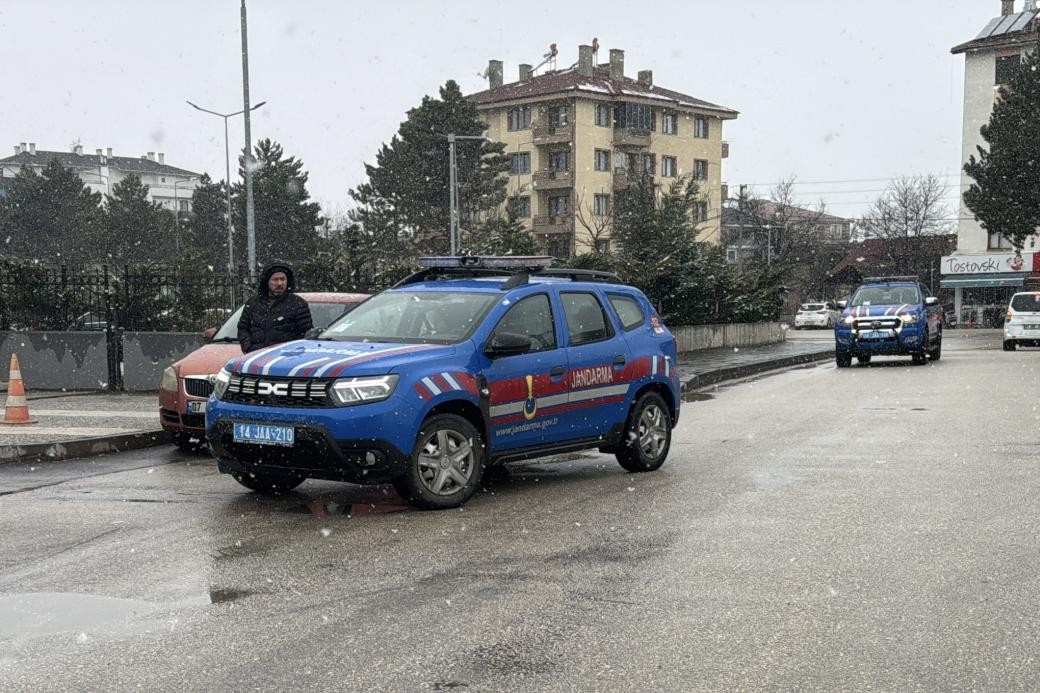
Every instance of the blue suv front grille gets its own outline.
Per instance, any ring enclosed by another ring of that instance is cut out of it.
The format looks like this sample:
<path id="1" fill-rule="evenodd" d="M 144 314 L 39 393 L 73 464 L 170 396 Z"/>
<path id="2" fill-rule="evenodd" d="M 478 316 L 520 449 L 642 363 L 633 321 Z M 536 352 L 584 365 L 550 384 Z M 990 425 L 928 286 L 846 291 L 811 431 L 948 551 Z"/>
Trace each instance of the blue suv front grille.
<path id="1" fill-rule="evenodd" d="M 328 386 L 332 379 L 296 378 L 282 378 L 233 374 L 223 397 L 224 401 L 268 406 L 313 407 L 335 406 L 328 394 Z"/>

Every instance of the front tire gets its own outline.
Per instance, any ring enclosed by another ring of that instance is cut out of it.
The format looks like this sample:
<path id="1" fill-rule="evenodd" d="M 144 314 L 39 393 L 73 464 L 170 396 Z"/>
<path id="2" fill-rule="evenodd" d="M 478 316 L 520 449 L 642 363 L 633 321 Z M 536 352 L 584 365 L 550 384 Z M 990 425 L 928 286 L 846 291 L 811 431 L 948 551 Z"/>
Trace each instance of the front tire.
<path id="1" fill-rule="evenodd" d="M 871 354 L 865 354 L 857 356 L 857 360 L 859 364 L 866 365 L 871 362 Z"/>
<path id="2" fill-rule="evenodd" d="M 922 365 L 926 364 L 927 360 L 927 353 L 923 351 L 912 354 L 912 363 L 915 365 Z"/>
<path id="3" fill-rule="evenodd" d="M 836 363 L 837 368 L 846 368 L 851 366 L 852 360 L 852 354 L 838 352 L 835 357 Z"/>
<path id="4" fill-rule="evenodd" d="M 305 479 L 301 477 L 282 475 L 271 475 L 263 473 L 252 472 L 248 473 L 235 472 L 231 475 L 239 484 L 257 493 L 264 495 L 282 495 L 298 487 Z"/>
<path id="5" fill-rule="evenodd" d="M 422 509 L 446 509 L 461 506 L 473 496 L 480 487 L 484 469 L 484 443 L 478 430 L 465 418 L 452 414 L 439 414 L 426 419 L 421 427 L 405 473 L 392 481 L 398 493 L 411 504 Z"/>
<path id="6" fill-rule="evenodd" d="M 937 335 L 935 345 L 933 349 L 929 353 L 929 358 L 933 361 L 937 361 L 941 359 L 942 347 L 942 332 L 940 331 Z"/>
<path id="7" fill-rule="evenodd" d="M 654 392 L 646 392 L 635 404 L 630 413 L 625 431 L 625 440 L 622 448 L 615 456 L 620 465 L 629 472 L 645 472 L 657 470 L 664 463 L 670 448 L 671 432 L 672 426 L 668 407 L 662 397 Z"/>
<path id="8" fill-rule="evenodd" d="M 1014 340 L 1005 340 L 1003 343 L 1003 351 L 1016 351 L 1016 345 Z"/>

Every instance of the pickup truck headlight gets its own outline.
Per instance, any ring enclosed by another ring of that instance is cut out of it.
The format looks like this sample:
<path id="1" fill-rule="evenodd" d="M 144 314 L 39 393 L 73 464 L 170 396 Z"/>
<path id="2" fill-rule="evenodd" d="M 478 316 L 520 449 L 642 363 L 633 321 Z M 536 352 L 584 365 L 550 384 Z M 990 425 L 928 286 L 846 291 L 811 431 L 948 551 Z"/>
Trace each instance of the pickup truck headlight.
<path id="1" fill-rule="evenodd" d="M 393 394 L 399 379 L 398 374 L 373 377 L 351 378 L 338 380 L 332 383 L 330 390 L 331 395 L 338 405 L 346 406 L 374 402 L 384 400 Z"/>
<path id="2" fill-rule="evenodd" d="M 163 371 L 160 386 L 163 391 L 176 392 L 178 389 L 178 379 L 177 374 L 172 365 Z"/>
<path id="3" fill-rule="evenodd" d="M 853 325 L 855 322 L 856 318 L 850 315 L 843 318 L 842 322 L 847 325 Z"/>
<path id="4" fill-rule="evenodd" d="M 222 368 L 218 373 L 212 376 L 212 380 L 214 388 L 214 393 L 218 399 L 222 398 L 228 387 L 230 380 L 230 373 L 226 368 Z"/>
<path id="5" fill-rule="evenodd" d="M 917 323 L 920 319 L 920 315 L 913 313 L 904 313 L 899 315 L 900 320 L 904 323 L 909 324 Z"/>

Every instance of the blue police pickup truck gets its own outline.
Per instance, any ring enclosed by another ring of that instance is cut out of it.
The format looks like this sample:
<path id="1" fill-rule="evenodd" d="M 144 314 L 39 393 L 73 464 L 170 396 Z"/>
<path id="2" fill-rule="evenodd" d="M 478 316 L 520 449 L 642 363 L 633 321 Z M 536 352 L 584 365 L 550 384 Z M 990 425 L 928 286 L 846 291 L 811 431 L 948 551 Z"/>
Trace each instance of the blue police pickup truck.
<path id="1" fill-rule="evenodd" d="M 656 471 L 665 461 L 681 405 L 675 341 L 644 294 L 608 273 L 550 268 L 551 257 L 449 257 L 423 259 L 425 268 L 366 301 L 316 336 L 246 354 L 229 362 L 216 377 L 206 412 L 207 435 L 221 470 L 255 492 L 283 492 L 310 478 L 367 483 L 390 483 L 414 506 L 431 509 L 457 507 L 478 491 L 486 465 L 592 448 L 613 454 L 628 472 Z"/>
<path id="2" fill-rule="evenodd" d="M 942 347 L 942 307 L 926 286 L 913 276 L 866 278 L 852 295 L 851 300 L 838 303 L 843 310 L 835 329 L 835 352 L 837 368 L 850 367 L 853 358 L 864 364 L 870 362 L 872 355 L 911 355 L 914 364 L 923 364 L 929 359 L 936 361 L 940 360 Z"/>

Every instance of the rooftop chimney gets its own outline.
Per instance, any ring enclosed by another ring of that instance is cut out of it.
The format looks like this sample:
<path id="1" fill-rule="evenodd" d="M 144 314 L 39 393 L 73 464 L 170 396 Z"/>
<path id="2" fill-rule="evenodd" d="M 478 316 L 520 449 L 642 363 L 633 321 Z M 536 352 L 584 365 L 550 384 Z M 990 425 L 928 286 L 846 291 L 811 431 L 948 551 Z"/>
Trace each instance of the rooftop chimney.
<path id="1" fill-rule="evenodd" d="M 1025 5 L 1024 3 L 1023 11 L 1037 11 L 1037 0 L 1026 0 Z"/>
<path id="2" fill-rule="evenodd" d="M 593 50 L 591 45 L 579 45 L 578 74 L 588 77 L 593 76 Z"/>
<path id="3" fill-rule="evenodd" d="M 1002 0 L 1002 8 L 1001 12 L 1003 16 L 1008 16 L 1014 13 L 1014 9 L 1013 7 L 1014 3 L 1013 0 Z"/>
<path id="4" fill-rule="evenodd" d="M 78 144 L 73 146 L 73 153 L 74 153 L 78 156 L 82 156 L 83 150 L 83 146 Z"/>
<path id="5" fill-rule="evenodd" d="M 147 159 L 150 161 L 155 161 L 155 152 L 147 152 Z"/>
<path id="6" fill-rule="evenodd" d="M 24 153 L 28 151 L 28 147 L 27 143 L 23 142 L 21 143 L 20 144 L 20 151 Z"/>
<path id="7" fill-rule="evenodd" d="M 487 71 L 487 78 L 489 82 L 489 89 L 495 89 L 501 87 L 503 84 L 503 62 L 500 60 L 489 60 Z"/>
<path id="8" fill-rule="evenodd" d="M 653 79 L 652 70 L 643 70 L 638 72 L 638 79 L 639 83 L 649 88 L 653 87 Z"/>
<path id="9" fill-rule="evenodd" d="M 36 154 L 36 144 L 34 143 L 29 143 L 29 152 L 31 156 L 35 156 Z"/>
<path id="10" fill-rule="evenodd" d="M 158 154 L 158 163 L 160 164 L 164 164 L 164 153 L 160 152 Z"/>
<path id="11" fill-rule="evenodd" d="M 14 145 L 14 152 L 16 155 L 21 153 L 22 149 L 21 145 Z"/>
<path id="12" fill-rule="evenodd" d="M 624 51 L 621 49 L 611 49 L 609 52 L 609 73 L 610 79 L 619 81 L 623 79 L 624 75 Z"/>
<path id="13" fill-rule="evenodd" d="M 113 154 L 113 151 L 111 147 L 110 147 L 106 149 L 106 157 L 111 158 Z"/>
<path id="14" fill-rule="evenodd" d="M 519 64 L 519 81 L 524 82 L 530 80 L 532 77 L 532 66 L 529 64 Z"/>

